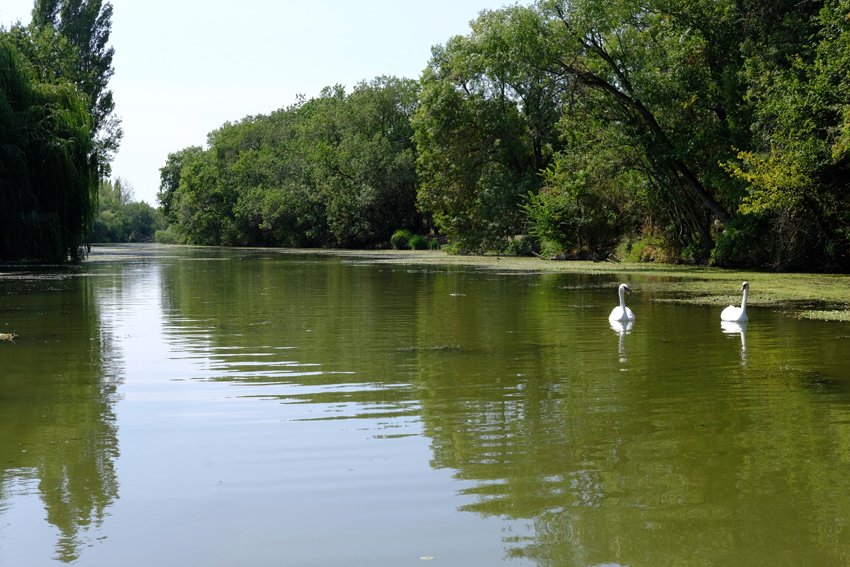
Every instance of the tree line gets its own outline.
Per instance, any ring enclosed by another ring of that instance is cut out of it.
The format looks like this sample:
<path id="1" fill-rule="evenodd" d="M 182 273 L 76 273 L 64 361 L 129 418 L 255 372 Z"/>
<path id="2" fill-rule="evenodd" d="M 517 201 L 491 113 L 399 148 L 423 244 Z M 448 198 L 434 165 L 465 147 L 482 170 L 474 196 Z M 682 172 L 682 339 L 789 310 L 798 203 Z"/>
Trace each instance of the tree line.
<path id="1" fill-rule="evenodd" d="M 850 0 L 539 0 L 535 4 L 481 12 L 468 31 L 437 46 L 418 80 L 382 76 L 347 89 L 337 85 L 267 115 L 249 116 L 211 131 L 206 144 L 172 152 L 162 168 L 158 201 L 169 228 L 157 232 L 161 241 L 218 245 L 379 247 L 410 240 L 393 234 L 426 235 L 457 252 L 537 253 L 548 257 L 654 259 L 785 270 L 850 270 Z M 73 256 L 91 232 L 98 188 L 121 136 L 107 84 L 112 72 L 108 40 L 111 5 L 93 0 L 36 0 L 32 25 L 0 34 L 2 171 L 0 177 L 2 256 Z"/>
<path id="2" fill-rule="evenodd" d="M 158 197 L 164 214 L 172 223 L 167 234 L 159 237 L 196 244 L 310 247 L 322 246 L 369 247 L 388 241 L 394 229 L 422 228 L 424 221 L 416 206 L 417 179 L 416 157 L 411 120 L 417 103 L 418 83 L 410 79 L 381 78 L 357 85 L 349 95 L 342 86 L 325 88 L 319 97 L 308 100 L 301 98 L 293 105 L 264 116 L 248 117 L 238 122 L 226 124 L 208 135 L 207 148 L 191 147 L 170 154 L 161 172 L 161 185 Z"/>
<path id="3" fill-rule="evenodd" d="M 541 0 L 535 4 L 481 12 L 468 33 L 435 48 L 419 81 L 383 77 L 355 87 L 349 95 L 339 86 L 266 116 L 248 117 L 210 133 L 207 148 L 191 147 L 171 154 L 163 170 L 159 197 L 174 239 L 203 244 L 293 246 L 385 246 L 400 228 L 438 236 L 455 251 L 535 253 L 565 257 L 659 259 L 787 270 L 848 270 L 850 259 L 850 0 Z"/>

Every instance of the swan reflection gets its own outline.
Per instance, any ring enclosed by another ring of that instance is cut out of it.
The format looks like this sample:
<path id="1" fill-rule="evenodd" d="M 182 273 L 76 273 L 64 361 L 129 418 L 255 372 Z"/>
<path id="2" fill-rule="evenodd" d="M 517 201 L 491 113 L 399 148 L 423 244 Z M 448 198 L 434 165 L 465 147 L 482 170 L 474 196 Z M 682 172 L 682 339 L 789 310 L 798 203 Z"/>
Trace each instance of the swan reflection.
<path id="1" fill-rule="evenodd" d="M 624 321 L 614 320 L 609 320 L 609 323 L 612 330 L 618 334 L 619 340 L 618 347 L 619 361 L 623 363 L 628 361 L 628 359 L 624 341 L 625 336 L 631 332 L 634 326 L 634 319 Z"/>
<path id="2" fill-rule="evenodd" d="M 746 321 L 742 322 L 721 321 L 721 329 L 724 334 L 731 335 L 739 334 L 741 342 L 741 349 L 740 353 L 741 361 L 741 365 L 745 366 L 747 362 L 747 352 L 746 331 L 747 325 Z"/>

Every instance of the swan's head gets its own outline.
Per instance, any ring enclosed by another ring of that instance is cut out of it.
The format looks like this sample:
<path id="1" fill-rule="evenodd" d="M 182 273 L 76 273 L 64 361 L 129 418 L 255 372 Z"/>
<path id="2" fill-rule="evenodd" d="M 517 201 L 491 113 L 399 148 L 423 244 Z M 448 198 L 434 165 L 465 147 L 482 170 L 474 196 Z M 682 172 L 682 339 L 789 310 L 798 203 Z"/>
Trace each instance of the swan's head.
<path id="1" fill-rule="evenodd" d="M 619 285 L 619 290 L 622 294 L 622 292 L 630 294 L 631 292 L 629 286 L 625 283 L 623 283 Z"/>
<path id="2" fill-rule="evenodd" d="M 749 283 L 746 281 L 744 281 L 740 290 L 740 292 L 743 292 L 749 289 Z"/>

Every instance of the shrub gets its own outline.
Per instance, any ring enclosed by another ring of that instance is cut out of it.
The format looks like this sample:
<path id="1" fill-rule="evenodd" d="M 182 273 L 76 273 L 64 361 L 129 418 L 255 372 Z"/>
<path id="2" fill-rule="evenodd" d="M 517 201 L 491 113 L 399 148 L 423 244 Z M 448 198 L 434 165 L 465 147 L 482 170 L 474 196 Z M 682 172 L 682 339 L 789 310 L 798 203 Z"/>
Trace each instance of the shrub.
<path id="1" fill-rule="evenodd" d="M 181 235 L 178 232 L 173 225 L 164 230 L 157 230 L 154 236 L 154 240 L 159 243 L 166 244 L 181 244 L 185 243 L 185 238 Z"/>
<path id="2" fill-rule="evenodd" d="M 678 258 L 675 252 L 669 243 L 660 235 L 652 233 L 648 233 L 635 237 L 624 237 L 620 242 L 612 255 L 618 260 L 633 263 L 644 262 L 672 263 L 677 262 Z"/>
<path id="3" fill-rule="evenodd" d="M 517 256 L 531 256 L 540 249 L 540 243 L 536 237 L 532 235 L 516 235 L 509 238 L 508 243 L 504 251 L 505 254 Z"/>
<path id="4" fill-rule="evenodd" d="M 408 245 L 411 249 L 416 250 L 425 250 L 429 248 L 430 239 L 424 236 L 420 235 L 412 235 L 408 241 Z"/>
<path id="5" fill-rule="evenodd" d="M 781 232 L 774 223 L 761 221 L 754 215 L 741 215 L 726 225 L 721 233 L 715 237 L 715 246 L 711 253 L 709 264 L 724 267 L 748 268 L 765 266 L 772 253 L 768 248 L 772 246 L 776 248 L 781 239 Z M 760 235 L 769 233 L 773 235 L 772 239 L 762 239 Z M 767 248 L 760 243 L 767 241 Z"/>
<path id="6" fill-rule="evenodd" d="M 390 241 L 393 249 L 399 250 L 408 248 L 411 239 L 414 235 L 408 230 L 404 229 L 400 229 L 395 232 L 391 237 Z"/>

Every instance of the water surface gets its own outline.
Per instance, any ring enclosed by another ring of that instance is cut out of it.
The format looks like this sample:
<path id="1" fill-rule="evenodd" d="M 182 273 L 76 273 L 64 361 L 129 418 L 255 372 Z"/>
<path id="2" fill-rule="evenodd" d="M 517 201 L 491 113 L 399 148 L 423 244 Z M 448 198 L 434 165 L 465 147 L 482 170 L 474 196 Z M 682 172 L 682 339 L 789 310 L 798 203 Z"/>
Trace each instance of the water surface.
<path id="1" fill-rule="evenodd" d="M 718 309 L 670 303 L 669 279 L 643 274 L 626 277 L 635 292 L 627 298 L 638 319 L 630 328 L 613 328 L 607 320 L 621 276 L 509 273 L 458 267 L 416 267 L 367 262 L 357 258 L 258 251 L 129 246 L 99 249 L 79 268 L 10 271 L 0 281 L 0 332 L 17 332 L 17 342 L 0 344 L 0 565 L 492 565 L 847 565 L 850 560 L 850 391 L 850 329 L 843 323 L 793 320 L 775 311 L 754 309 L 744 328 L 721 328 Z"/>

